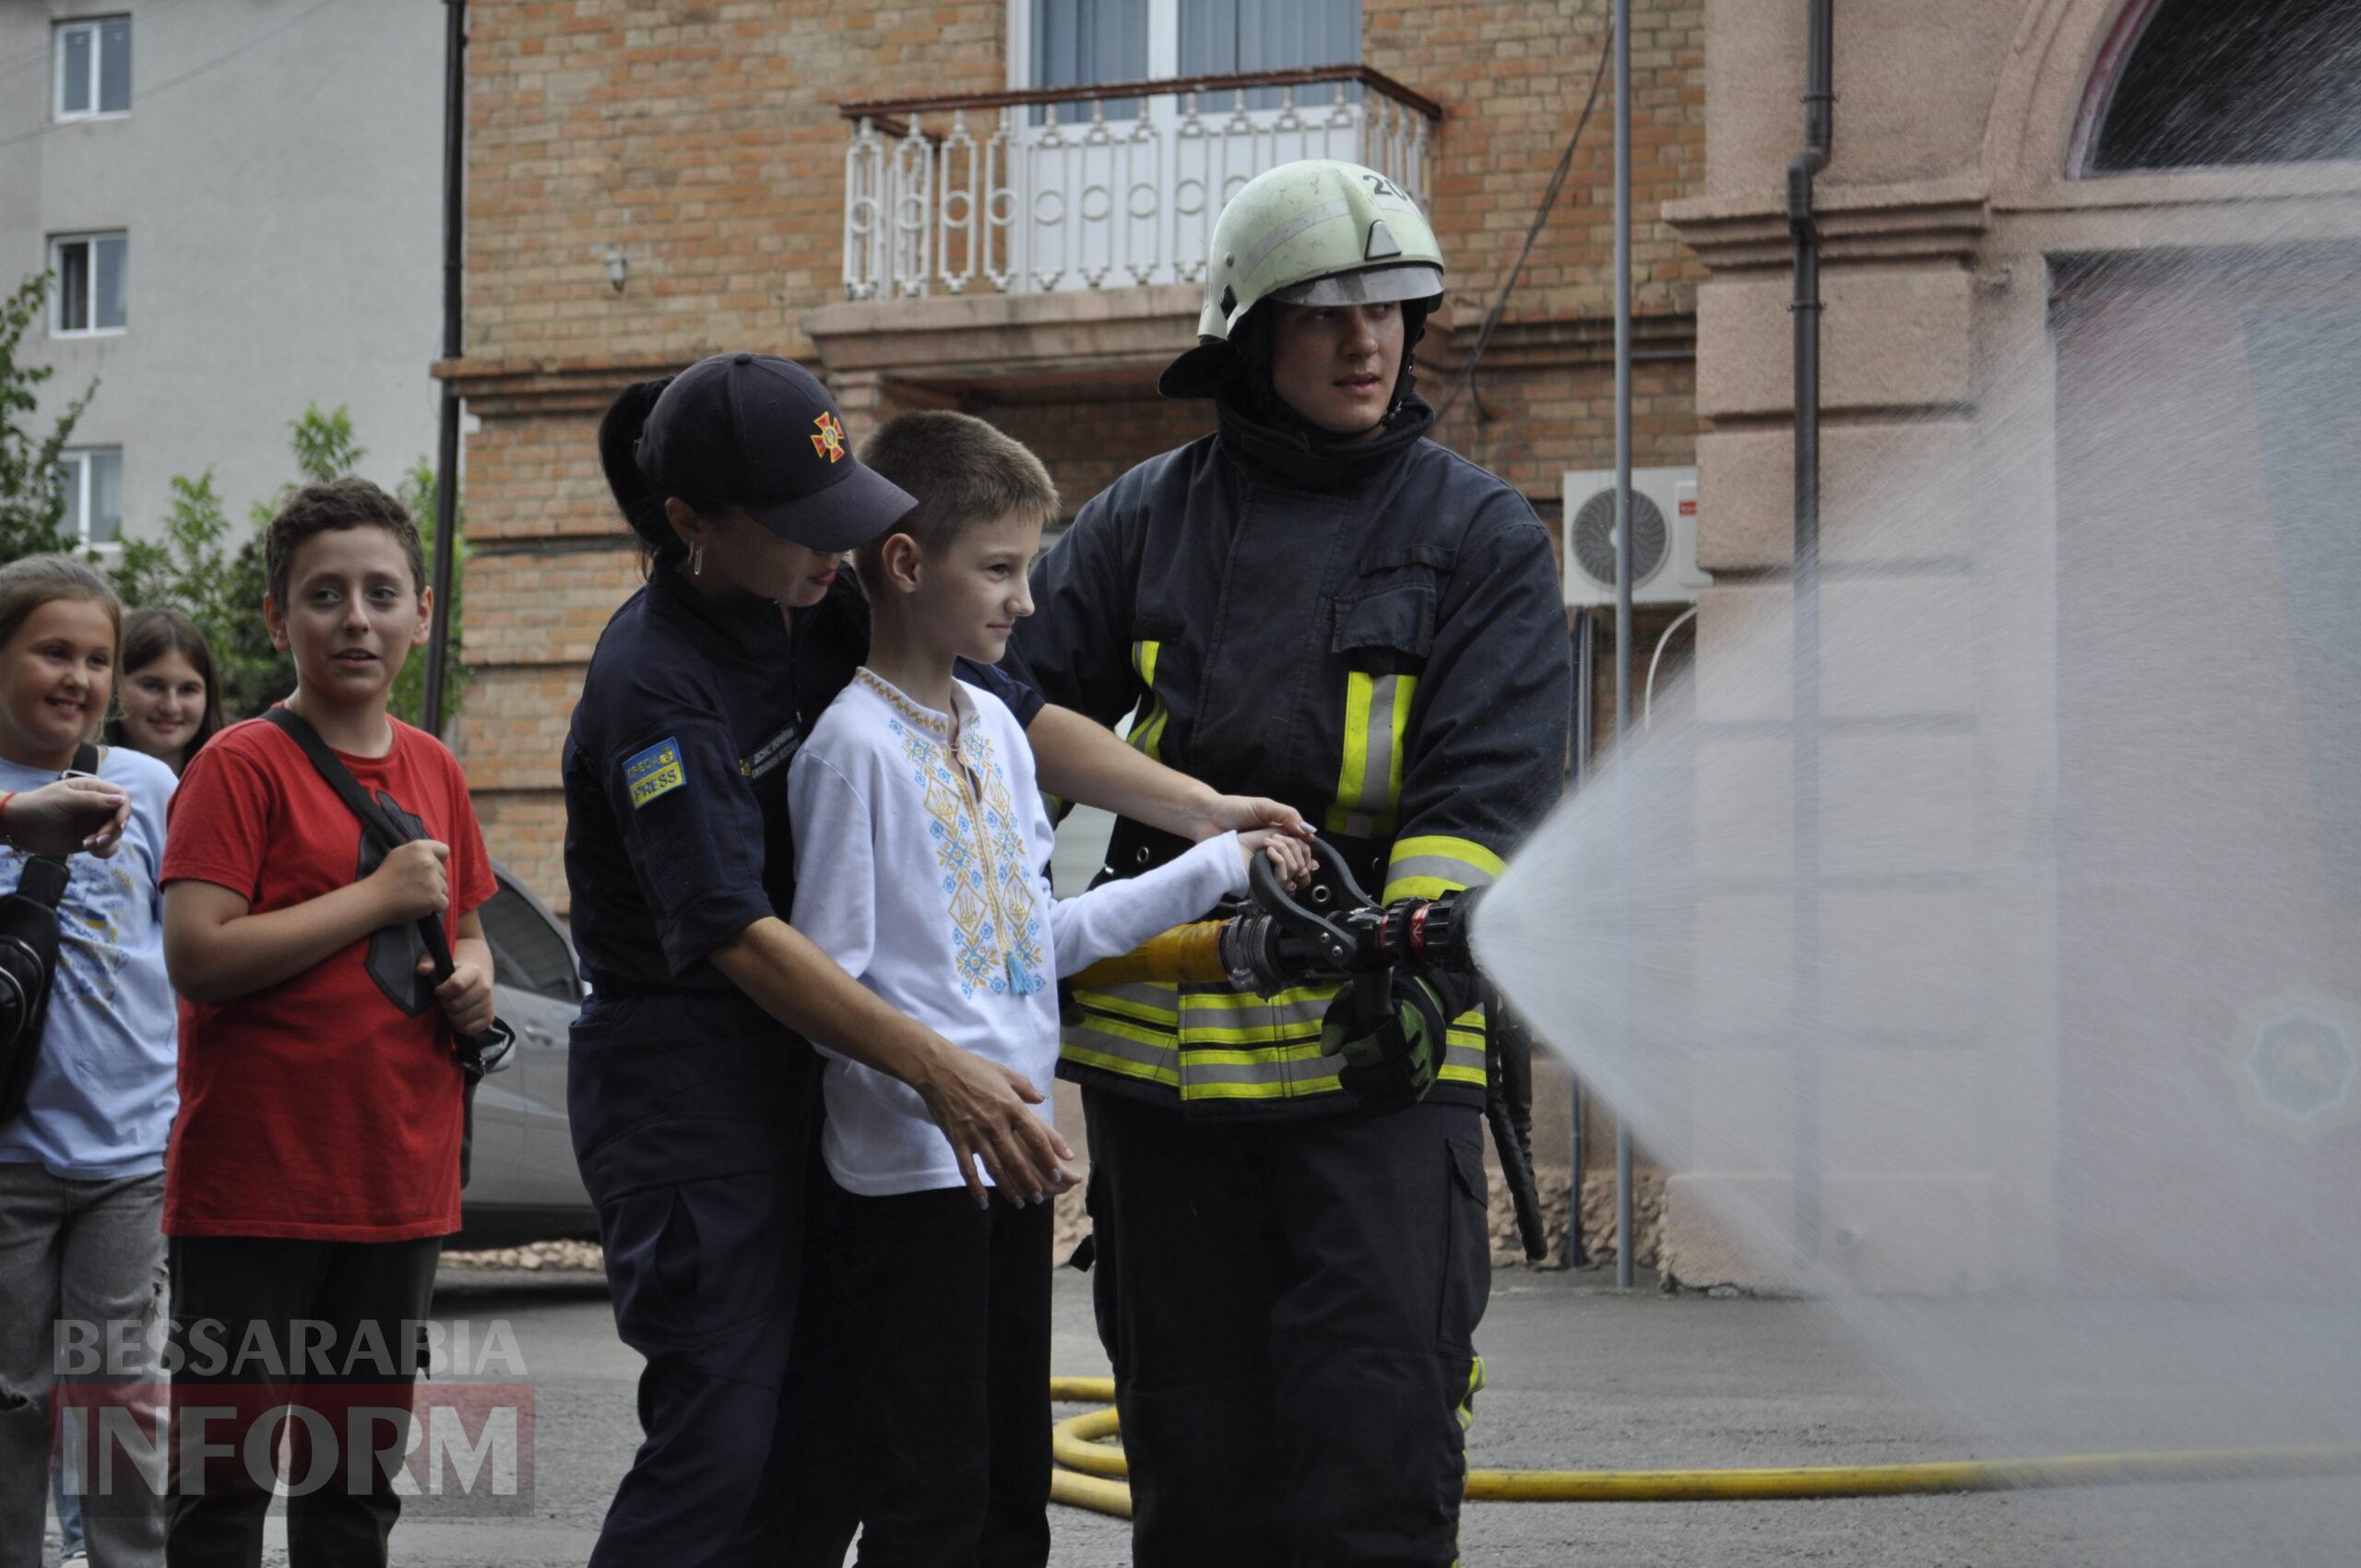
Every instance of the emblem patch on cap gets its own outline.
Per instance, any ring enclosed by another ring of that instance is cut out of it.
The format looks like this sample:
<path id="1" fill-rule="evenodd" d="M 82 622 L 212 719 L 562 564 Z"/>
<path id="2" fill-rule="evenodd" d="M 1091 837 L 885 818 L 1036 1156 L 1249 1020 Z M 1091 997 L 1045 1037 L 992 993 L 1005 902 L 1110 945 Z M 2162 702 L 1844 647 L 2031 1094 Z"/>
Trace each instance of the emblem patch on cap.
<path id="1" fill-rule="evenodd" d="M 832 465 L 840 460 L 847 455 L 844 441 L 845 433 L 833 411 L 825 411 L 813 421 L 820 433 L 810 437 L 816 454 L 824 455 Z"/>
<path id="2" fill-rule="evenodd" d="M 629 758 L 623 765 L 630 800 L 635 811 L 658 797 L 686 784 L 681 756 L 681 749 L 676 739 L 668 738 Z"/>

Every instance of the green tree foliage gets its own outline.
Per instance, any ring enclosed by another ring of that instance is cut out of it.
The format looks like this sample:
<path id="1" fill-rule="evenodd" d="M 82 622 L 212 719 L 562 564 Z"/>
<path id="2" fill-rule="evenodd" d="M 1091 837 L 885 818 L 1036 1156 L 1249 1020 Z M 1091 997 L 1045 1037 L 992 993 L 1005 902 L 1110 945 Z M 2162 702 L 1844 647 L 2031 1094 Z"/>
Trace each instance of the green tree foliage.
<path id="1" fill-rule="evenodd" d="M 455 501 L 455 546 L 449 588 L 445 668 L 444 716 L 446 726 L 457 713 L 468 677 L 460 658 L 464 568 L 469 555 L 462 506 Z M 437 479 L 432 464 L 421 457 L 403 475 L 394 493 L 419 527 L 431 577 L 437 531 Z M 391 711 L 414 725 L 421 720 L 425 685 L 426 648 L 415 649 L 395 683 L 389 705 Z"/>
<path id="2" fill-rule="evenodd" d="M 96 389 L 96 382 L 66 405 L 47 436 L 36 436 L 30 424 L 37 407 L 37 388 L 53 375 L 53 367 L 25 363 L 21 352 L 23 339 L 42 317 L 51 276 L 45 272 L 28 277 L 0 306 L 0 561 L 78 548 L 78 539 L 66 526 L 66 499 L 59 478 L 61 457 L 75 426 Z"/>
<path id="3" fill-rule="evenodd" d="M 233 719 L 253 716 L 294 689 L 293 663 L 272 646 L 261 609 L 267 584 L 261 540 L 269 521 L 302 482 L 322 482 L 355 473 L 365 457 L 346 405 L 326 411 L 313 404 L 289 425 L 297 479 L 250 507 L 251 528 L 240 540 L 210 472 L 171 479 L 171 506 L 158 538 L 124 540 L 111 573 L 125 605 L 168 604 L 182 609 L 203 629 L 215 653 L 225 709 Z M 25 338 L 42 319 L 51 279 L 43 272 L 28 278 L 0 305 L 0 562 L 35 553 L 78 552 L 60 477 L 60 459 L 98 384 L 66 405 L 46 436 L 33 431 L 39 387 L 54 374 L 52 367 L 25 363 L 20 351 Z M 435 529 L 436 474 L 422 457 L 401 475 L 393 491 L 419 525 L 431 564 Z M 445 718 L 457 713 L 466 673 L 460 662 L 460 568 L 465 559 L 463 527 L 454 565 L 446 644 Z M 421 648 L 408 660 L 391 695 L 392 711 L 414 724 L 422 713 L 425 661 Z"/>
<path id="4" fill-rule="evenodd" d="M 114 579 L 127 604 L 173 604 L 197 621 L 215 652 L 226 711 L 234 718 L 255 715 L 293 691 L 295 676 L 291 659 L 272 646 L 261 610 L 267 585 L 262 539 L 270 520 L 302 483 L 325 481 L 352 474 L 364 457 L 346 406 L 326 412 L 314 405 L 290 425 L 291 448 L 300 478 L 250 508 L 253 529 L 233 550 L 231 523 L 208 471 L 196 480 L 173 478 L 172 505 L 159 540 L 125 541 Z M 422 457 L 404 472 L 393 492 L 419 525 L 431 564 L 434 540 L 435 474 Z M 446 651 L 445 720 L 457 713 L 465 678 L 460 661 L 459 566 L 464 561 L 464 529 L 455 561 Z M 389 707 L 397 716 L 416 724 L 423 712 L 424 649 L 413 650 L 396 683 Z"/>

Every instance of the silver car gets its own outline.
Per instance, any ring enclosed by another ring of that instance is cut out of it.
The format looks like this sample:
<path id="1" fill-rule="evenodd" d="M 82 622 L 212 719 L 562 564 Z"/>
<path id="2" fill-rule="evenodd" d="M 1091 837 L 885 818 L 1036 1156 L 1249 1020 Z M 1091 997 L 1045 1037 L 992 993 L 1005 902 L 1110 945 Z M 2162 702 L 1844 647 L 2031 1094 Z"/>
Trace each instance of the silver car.
<path id="1" fill-rule="evenodd" d="M 495 1007 L 517 1036 L 513 1065 L 482 1080 L 476 1099 L 470 1182 L 463 1193 L 462 1230 L 445 1244 L 452 1250 L 511 1246 L 532 1241 L 597 1237 L 597 1216 L 580 1176 L 571 1144 L 566 1099 L 568 1032 L 586 993 L 571 943 L 564 927 L 522 884 L 495 863 L 498 892 L 479 912 L 496 965 Z"/>

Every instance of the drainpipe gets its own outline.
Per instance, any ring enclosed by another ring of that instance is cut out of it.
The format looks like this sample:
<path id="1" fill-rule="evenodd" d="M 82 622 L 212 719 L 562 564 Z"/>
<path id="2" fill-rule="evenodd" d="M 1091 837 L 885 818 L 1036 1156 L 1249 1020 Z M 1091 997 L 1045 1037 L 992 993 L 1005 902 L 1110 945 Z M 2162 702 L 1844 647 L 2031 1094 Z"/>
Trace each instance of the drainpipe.
<path id="1" fill-rule="evenodd" d="M 1594 701 L 1596 639 L 1592 611 L 1575 610 L 1572 621 L 1574 657 L 1574 688 L 1572 707 L 1572 778 L 1575 788 L 1588 788 L 1593 766 Z M 1590 1261 L 1582 1236 L 1584 1147 L 1583 1141 L 1584 1088 L 1579 1075 L 1570 1072 L 1570 1179 L 1568 1265 L 1581 1267 Z"/>
<path id="2" fill-rule="evenodd" d="M 439 737 L 443 724 L 451 585 L 456 546 L 460 400 L 455 383 L 447 377 L 442 383 L 435 473 L 435 539 L 430 575 L 433 602 L 423 683 L 421 728 Z M 466 0 L 445 0 L 446 17 L 444 187 L 444 309 L 442 356 L 448 362 L 462 354 L 462 303 Z"/>
<path id="3" fill-rule="evenodd" d="M 1632 404 L 1631 235 L 1631 107 L 1629 0 L 1616 0 L 1613 18 L 1615 89 L 1614 182 L 1616 539 L 1615 675 L 1619 788 L 1624 821 L 1631 820 L 1631 765 L 1625 749 L 1631 729 L 1633 631 L 1632 617 L 1633 564 L 1631 526 Z M 1629 1123 L 1619 1115 L 1615 1141 L 1617 1251 L 1617 1289 L 1632 1288 L 1634 1256 L 1632 1144 Z M 1619 853 L 1625 908 L 1631 908 L 1634 852 L 1627 837 Z M 1627 921 L 1620 957 L 1627 983 L 1636 965 L 1636 939 Z M 1630 997 L 1627 984 L 1619 1027 L 1621 1054 L 1628 1061 L 1631 1051 Z"/>
<path id="4" fill-rule="evenodd" d="M 1830 164 L 1833 137 L 1833 0 L 1808 0 L 1807 144 L 1787 167 L 1787 215 L 1794 244 L 1794 294 L 1791 305 L 1794 340 L 1793 741 L 1794 966 L 1797 997 L 1794 1075 L 1795 1250 L 1799 1267 L 1816 1255 L 1821 1222 L 1818 1046 L 1825 1014 L 1821 968 L 1819 759 L 1820 685 L 1820 346 L 1822 303 L 1820 297 L 1820 239 L 1813 207 L 1813 178 Z"/>

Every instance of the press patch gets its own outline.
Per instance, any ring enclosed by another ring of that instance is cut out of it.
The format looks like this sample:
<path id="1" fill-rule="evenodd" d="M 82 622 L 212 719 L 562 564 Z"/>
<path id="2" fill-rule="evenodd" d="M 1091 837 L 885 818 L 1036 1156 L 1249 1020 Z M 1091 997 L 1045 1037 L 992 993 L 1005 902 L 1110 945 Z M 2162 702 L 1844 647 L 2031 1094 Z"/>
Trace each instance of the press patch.
<path id="1" fill-rule="evenodd" d="M 623 768 L 632 805 L 635 811 L 666 792 L 682 787 L 686 782 L 677 739 L 668 738 L 625 760 Z"/>

